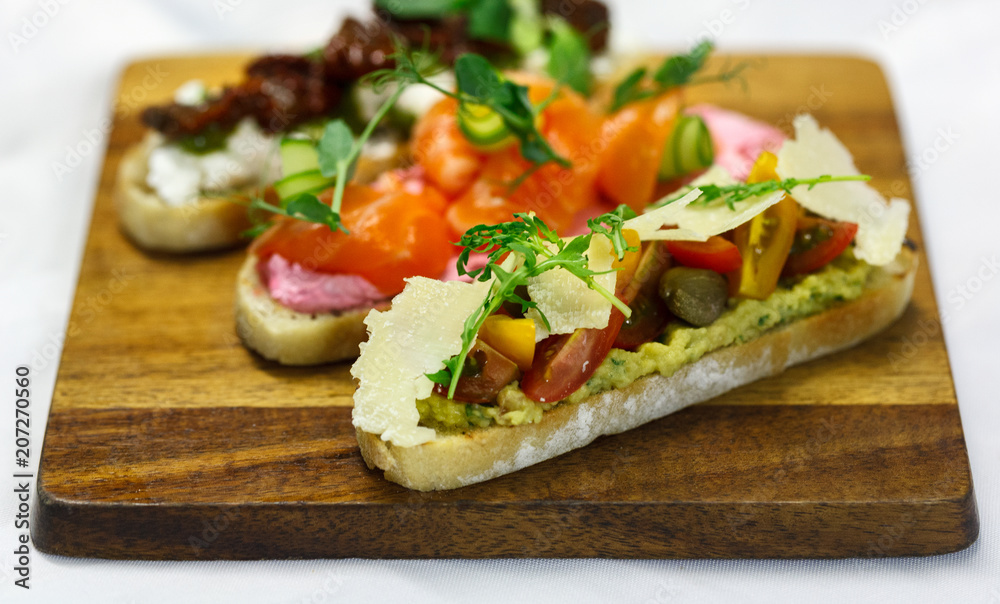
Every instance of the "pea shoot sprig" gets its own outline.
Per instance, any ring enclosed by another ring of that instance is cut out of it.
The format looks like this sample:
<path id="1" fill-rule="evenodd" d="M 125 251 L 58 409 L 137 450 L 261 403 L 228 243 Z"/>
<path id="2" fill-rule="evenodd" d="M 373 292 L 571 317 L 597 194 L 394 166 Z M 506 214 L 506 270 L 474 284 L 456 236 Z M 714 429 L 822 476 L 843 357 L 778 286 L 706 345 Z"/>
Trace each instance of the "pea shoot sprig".
<path id="1" fill-rule="evenodd" d="M 622 259 L 626 251 L 636 251 L 635 247 L 629 247 L 622 233 L 622 224 L 635 215 L 626 205 L 615 210 L 588 221 L 589 233 L 577 236 L 567 241 L 562 239 L 538 217 L 528 213 L 516 213 L 514 221 L 493 225 L 479 225 L 466 232 L 458 243 L 463 249 L 457 263 L 458 273 L 483 282 L 494 280 L 494 284 L 480 308 L 466 319 L 463 327 L 461 352 L 445 362 L 445 369 L 427 376 L 434 382 L 448 386 L 448 399 L 453 397 L 466 360 L 476 340 L 477 335 L 485 320 L 499 309 L 504 302 L 512 302 L 520 305 L 522 312 L 534 307 L 547 328 L 549 322 L 534 302 L 519 295 L 516 288 L 528 283 L 529 279 L 556 268 L 563 268 L 595 290 L 628 317 L 632 314 L 627 305 L 594 280 L 594 276 L 605 273 L 590 270 L 586 253 L 594 236 L 604 236 L 610 240 L 617 258 Z M 487 253 L 487 263 L 485 267 L 469 270 L 468 265 L 472 253 Z M 510 270 L 503 267 L 503 260 L 511 253 L 518 254 L 520 262 Z"/>
<path id="2" fill-rule="evenodd" d="M 751 65 L 747 62 L 742 62 L 734 66 L 725 65 L 718 73 L 695 77 L 704 66 L 708 57 L 714 49 L 714 45 L 708 41 L 703 41 L 686 54 L 676 55 L 667 58 L 651 75 L 646 67 L 639 67 L 632 71 L 616 86 L 609 111 L 613 112 L 630 103 L 659 95 L 671 89 L 685 85 L 691 85 L 738 80 L 745 85 L 742 72 Z"/>
<path id="3" fill-rule="evenodd" d="M 333 231 L 350 232 L 341 222 L 340 212 L 346 185 L 353 173 L 365 143 L 370 139 L 376 127 L 393 106 L 406 88 L 406 84 L 401 84 L 379 107 L 360 135 L 356 139 L 344 119 L 335 119 L 327 122 L 320 137 L 313 141 L 317 168 L 289 175 L 274 184 L 281 200 L 279 205 L 274 205 L 260 196 L 253 196 L 247 205 L 253 218 L 255 210 L 325 225 Z M 259 221 L 243 235 L 255 238 L 270 226 L 269 221 Z M 316 194 L 333 186 L 333 196 L 329 206 L 319 200 Z"/>
<path id="4" fill-rule="evenodd" d="M 701 194 L 694 204 L 701 205 L 706 205 L 714 201 L 721 199 L 729 209 L 735 210 L 735 203 L 754 197 L 780 191 L 791 195 L 793 189 L 799 186 L 806 186 L 811 189 L 820 184 L 835 182 L 858 181 L 869 181 L 872 177 L 868 175 L 822 175 L 818 177 L 801 179 L 791 178 L 780 180 L 769 180 L 753 183 L 737 183 L 729 185 L 698 184 Z M 651 208 L 661 207 L 669 204 L 681 198 L 690 189 L 686 189 L 652 204 Z"/>
<path id="5" fill-rule="evenodd" d="M 571 167 L 571 161 L 555 152 L 537 127 L 537 117 L 558 95 L 560 90 L 558 85 L 550 96 L 535 106 L 529 99 L 527 87 L 513 82 L 503 77 L 487 59 L 474 53 L 462 54 L 455 62 L 454 69 L 457 87 L 456 91 L 449 90 L 429 79 L 427 70 L 423 69 L 413 55 L 400 46 L 393 55 L 396 65 L 394 69 L 380 70 L 370 75 L 376 88 L 394 82 L 401 87 L 410 84 L 423 84 L 465 105 L 484 106 L 495 112 L 512 135 L 518 139 L 522 156 L 537 167 L 549 162 L 554 162 L 565 168 Z"/>

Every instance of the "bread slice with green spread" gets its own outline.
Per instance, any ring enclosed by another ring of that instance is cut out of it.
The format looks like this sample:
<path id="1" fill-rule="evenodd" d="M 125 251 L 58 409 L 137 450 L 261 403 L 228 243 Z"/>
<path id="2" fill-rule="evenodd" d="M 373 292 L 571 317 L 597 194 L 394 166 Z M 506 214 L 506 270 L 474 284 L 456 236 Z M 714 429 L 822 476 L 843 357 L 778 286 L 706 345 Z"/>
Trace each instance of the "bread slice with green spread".
<path id="1" fill-rule="evenodd" d="M 829 298 L 820 304 L 826 307 L 815 314 L 793 319 L 795 311 L 789 311 L 788 319 L 759 333 L 754 320 L 770 321 L 774 306 L 749 301 L 728 311 L 729 318 L 741 315 L 744 329 L 723 328 L 730 343 L 715 349 L 694 361 L 675 364 L 670 359 L 694 352 L 672 344 L 649 343 L 636 352 L 616 351 L 602 364 L 591 384 L 582 393 L 543 411 L 541 421 L 510 426 L 494 422 L 487 428 L 469 427 L 439 430 L 434 439 L 418 446 L 397 446 L 376 434 L 357 428 L 359 448 L 369 467 L 383 472 L 386 479 L 419 491 L 457 488 L 507 474 L 589 444 L 599 436 L 624 432 L 699 402 L 706 401 L 738 387 L 781 372 L 786 368 L 854 346 L 891 325 L 904 311 L 910 299 L 917 266 L 916 255 L 905 247 L 890 265 L 875 268 L 853 260 L 853 269 L 831 268 L 826 275 L 804 281 L 787 291 L 790 297 L 809 295 L 827 279 L 853 281 L 847 288 L 859 294 L 848 302 Z M 683 328 L 682 340 L 708 339 L 713 328 Z M 637 377 L 658 357 L 668 372 L 653 371 Z M 429 413 L 426 424 L 442 425 Z M 620 371 L 621 366 L 629 366 L 632 371 Z"/>
<path id="2" fill-rule="evenodd" d="M 361 451 L 369 467 L 383 471 L 386 478 L 416 490 L 451 489 L 494 478 L 584 446 L 601 435 L 618 433 L 806 361 L 852 346 L 888 327 L 904 311 L 912 293 L 917 257 L 904 243 L 910 207 L 903 199 L 885 200 L 860 177 L 844 145 L 807 115 L 795 120 L 797 136 L 776 155 L 763 154 L 748 183 L 735 183 L 712 171 L 688 193 L 666 201 L 642 215 L 629 218 L 624 208 L 596 219 L 589 234 L 562 241 L 533 216 L 469 231 L 461 242 L 470 250 L 488 250 L 487 269 L 470 284 L 413 278 L 387 311 L 372 311 L 365 319 L 369 336 L 351 373 L 358 381 L 353 418 Z M 638 345 L 619 345 L 626 318 L 642 321 L 642 296 L 658 297 L 677 318 Z M 736 247 L 738 260 L 755 268 L 751 281 L 766 273 L 764 261 L 782 242 L 766 293 L 742 294 L 747 272 L 724 267 L 713 250 L 712 236 L 722 248 Z M 673 245 L 703 242 L 698 260 L 713 266 L 697 268 Z M 665 264 L 646 262 L 660 254 L 661 244 L 671 251 Z M 520 358 L 527 336 L 528 360 Z M 821 231 L 806 226 L 820 221 Z M 672 261 L 689 266 L 667 268 Z M 775 175 L 760 181 L 760 173 Z"/>

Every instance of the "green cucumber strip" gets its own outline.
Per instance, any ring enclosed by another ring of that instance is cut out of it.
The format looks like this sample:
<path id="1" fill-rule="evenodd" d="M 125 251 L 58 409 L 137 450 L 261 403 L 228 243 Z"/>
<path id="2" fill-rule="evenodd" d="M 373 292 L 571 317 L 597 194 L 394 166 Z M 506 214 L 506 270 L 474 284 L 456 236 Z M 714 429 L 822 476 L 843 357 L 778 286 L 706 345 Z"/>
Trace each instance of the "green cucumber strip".
<path id="1" fill-rule="evenodd" d="M 289 176 L 320 169 L 318 155 L 314 141 L 307 139 L 298 139 L 284 138 L 280 145 L 280 153 L 282 165 L 282 173 Z"/>
<path id="2" fill-rule="evenodd" d="M 462 105 L 459 110 L 457 116 L 457 122 L 460 129 L 470 143 L 479 148 L 487 150 L 491 150 L 511 139 L 512 134 L 500 115 L 491 109 L 482 105 Z"/>
<path id="3" fill-rule="evenodd" d="M 714 160 L 714 148 L 709 130 L 701 117 L 693 115 L 684 115 L 679 117 L 675 126 L 665 145 L 658 177 L 662 180 L 667 180 L 688 174 L 695 171 L 709 167 Z"/>
<path id="4" fill-rule="evenodd" d="M 317 169 L 308 171 L 296 173 L 285 177 L 274 183 L 274 187 L 280 199 L 285 200 L 301 193 L 318 192 L 323 190 L 333 185 L 335 181 L 335 177 L 326 177 Z"/>

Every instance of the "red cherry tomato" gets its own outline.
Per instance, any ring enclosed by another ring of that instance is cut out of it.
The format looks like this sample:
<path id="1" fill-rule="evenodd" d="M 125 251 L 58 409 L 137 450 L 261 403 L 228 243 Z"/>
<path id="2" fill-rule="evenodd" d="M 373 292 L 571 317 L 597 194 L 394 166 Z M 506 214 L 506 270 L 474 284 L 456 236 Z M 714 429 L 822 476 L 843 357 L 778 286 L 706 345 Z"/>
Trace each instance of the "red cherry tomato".
<path id="1" fill-rule="evenodd" d="M 465 367 L 456 387 L 454 400 L 472 403 L 487 403 L 495 401 L 498 393 L 502 388 L 516 379 L 520 372 L 516 364 L 507 357 L 478 339 L 467 358 Z M 436 384 L 434 391 L 443 396 L 447 396 L 449 385 Z"/>
<path id="2" fill-rule="evenodd" d="M 632 314 L 623 324 L 614 342 L 612 347 L 627 350 L 634 350 L 643 344 L 652 341 L 662 334 L 670 321 L 671 315 L 665 304 L 655 290 L 650 294 L 643 289 L 630 305 Z"/>
<path id="3" fill-rule="evenodd" d="M 782 271 L 782 276 L 791 276 L 811 272 L 823 267 L 843 252 L 853 239 L 859 226 L 854 223 L 833 221 L 810 217 L 800 217 L 791 251 Z"/>
<path id="4" fill-rule="evenodd" d="M 738 247 L 733 243 L 720 236 L 712 236 L 706 242 L 686 241 L 668 241 L 667 246 L 670 253 L 678 263 L 689 267 L 707 269 L 723 274 L 739 269 L 742 265 L 742 257 Z"/>
<path id="5" fill-rule="evenodd" d="M 559 334 L 551 336 L 539 343 L 531 369 L 525 373 L 521 383 L 522 390 L 529 398 L 541 402 L 557 402 L 567 397 L 585 383 L 594 373 L 609 353 L 625 318 L 621 311 L 613 306 L 608 326 L 602 329 L 578 329 L 570 334 Z"/>

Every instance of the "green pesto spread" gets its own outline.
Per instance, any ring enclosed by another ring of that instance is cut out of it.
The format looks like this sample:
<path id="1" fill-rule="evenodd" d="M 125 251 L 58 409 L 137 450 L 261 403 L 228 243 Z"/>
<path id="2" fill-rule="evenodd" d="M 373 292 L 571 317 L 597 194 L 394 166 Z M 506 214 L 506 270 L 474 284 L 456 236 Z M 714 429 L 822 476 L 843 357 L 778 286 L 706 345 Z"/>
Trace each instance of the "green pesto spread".
<path id="1" fill-rule="evenodd" d="M 686 364 L 695 362 L 707 353 L 735 344 L 749 342 L 771 329 L 819 313 L 836 304 L 861 297 L 872 270 L 871 265 L 854 259 L 848 251 L 816 273 L 783 282 L 768 299 L 758 300 L 731 298 L 724 313 L 710 325 L 698 328 L 681 322 L 672 323 L 660 340 L 643 344 L 635 352 L 613 349 L 588 382 L 567 398 L 564 402 L 575 403 L 595 394 L 615 388 L 623 388 L 641 377 L 654 373 L 669 377 Z M 526 397 L 515 382 L 505 387 L 498 396 L 496 405 L 466 404 L 435 395 L 417 403 L 422 425 L 441 431 L 461 431 L 493 424 L 516 425 L 540 421 L 544 411 L 559 403 L 538 403 Z"/>

